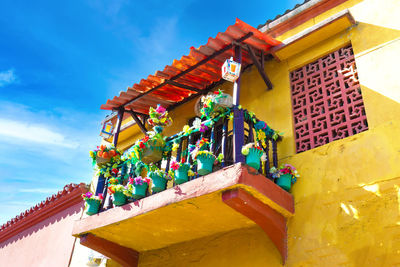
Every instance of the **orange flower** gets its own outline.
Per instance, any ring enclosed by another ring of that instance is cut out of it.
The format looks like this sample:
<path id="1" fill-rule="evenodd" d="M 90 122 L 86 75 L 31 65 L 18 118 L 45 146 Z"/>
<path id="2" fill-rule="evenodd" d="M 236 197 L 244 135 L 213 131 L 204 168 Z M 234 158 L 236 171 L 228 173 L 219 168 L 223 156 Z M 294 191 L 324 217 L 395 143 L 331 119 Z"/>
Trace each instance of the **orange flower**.
<path id="1" fill-rule="evenodd" d="M 97 153 L 97 157 L 102 157 L 103 153 L 102 151 L 98 151 Z"/>
<path id="2" fill-rule="evenodd" d="M 103 152 L 102 157 L 106 159 L 110 157 L 109 156 L 108 152 Z"/>

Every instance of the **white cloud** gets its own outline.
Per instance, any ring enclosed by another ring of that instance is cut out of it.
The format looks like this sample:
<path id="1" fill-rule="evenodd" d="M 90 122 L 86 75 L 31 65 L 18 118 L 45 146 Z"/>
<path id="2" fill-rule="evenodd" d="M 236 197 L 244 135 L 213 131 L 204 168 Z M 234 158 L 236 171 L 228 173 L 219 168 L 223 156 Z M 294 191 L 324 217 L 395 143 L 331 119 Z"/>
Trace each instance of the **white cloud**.
<path id="1" fill-rule="evenodd" d="M 9 84 L 13 83 L 17 81 L 17 76 L 15 74 L 13 69 L 11 69 L 4 71 L 0 72 L 0 87 L 7 86 L 5 85 Z"/>
<path id="2" fill-rule="evenodd" d="M 49 194 L 54 194 L 58 192 L 59 190 L 52 188 L 26 188 L 24 189 L 20 189 L 19 192 L 26 193 L 32 193 Z"/>
<path id="3" fill-rule="evenodd" d="M 154 24 L 149 32 L 149 35 L 139 38 L 139 43 L 142 49 L 148 53 L 154 55 L 159 56 L 164 55 L 169 53 L 166 52 L 171 52 L 171 47 L 172 49 L 176 39 L 177 34 L 178 18 L 176 17 L 172 17 L 168 18 L 160 18 L 155 20 L 155 26 Z M 156 59 L 161 61 L 159 58 Z"/>
<path id="4" fill-rule="evenodd" d="M 39 124 L 31 123 L 0 118 L 0 135 L 8 137 L 15 138 L 27 141 L 57 146 L 69 148 L 77 148 L 79 143 L 69 141 L 61 134 L 50 129 L 48 126 Z"/>

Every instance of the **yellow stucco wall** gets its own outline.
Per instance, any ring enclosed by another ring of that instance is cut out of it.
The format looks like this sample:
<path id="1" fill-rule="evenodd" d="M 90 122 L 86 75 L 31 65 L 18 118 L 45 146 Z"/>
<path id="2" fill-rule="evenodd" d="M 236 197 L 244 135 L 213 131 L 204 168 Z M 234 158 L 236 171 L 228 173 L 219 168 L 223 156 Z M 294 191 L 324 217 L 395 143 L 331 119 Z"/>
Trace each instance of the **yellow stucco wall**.
<path id="1" fill-rule="evenodd" d="M 281 35 L 278 39 L 283 40 L 347 8 L 358 22 L 356 26 L 316 43 L 310 48 L 281 62 L 273 60 L 266 62 L 266 71 L 274 85 L 274 90 L 266 91 L 266 87 L 255 68 L 242 75 L 241 104 L 267 122 L 273 128 L 284 132 L 284 138 L 278 147 L 279 161 L 295 165 L 302 176 L 292 190 L 295 200 L 295 216 L 288 221 L 288 257 L 287 266 L 400 266 L 400 137 L 400 89 L 398 65 L 400 53 L 400 4 L 398 0 L 350 0 Z M 289 72 L 349 43 L 353 46 L 369 127 L 368 131 L 301 153 L 295 153 L 290 96 Z M 279 253 L 258 226 L 202 239 L 140 254 L 140 266 L 281 266 Z M 174 126 L 167 129 L 166 134 L 172 134 L 179 130 L 193 115 L 193 101 L 172 111 Z M 125 147 L 141 135 L 136 127 L 132 127 L 131 132 L 121 139 L 121 146 Z M 225 83 L 221 88 L 230 93 L 232 84 Z"/>

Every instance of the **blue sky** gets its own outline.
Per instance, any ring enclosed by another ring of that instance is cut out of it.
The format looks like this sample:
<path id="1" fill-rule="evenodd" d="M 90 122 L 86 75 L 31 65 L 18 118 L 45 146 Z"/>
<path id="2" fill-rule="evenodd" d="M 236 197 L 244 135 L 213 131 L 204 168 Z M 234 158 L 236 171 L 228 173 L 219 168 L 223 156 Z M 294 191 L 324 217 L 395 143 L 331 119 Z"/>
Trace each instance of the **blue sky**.
<path id="1" fill-rule="evenodd" d="M 68 183 L 91 182 L 92 168 L 88 152 L 100 142 L 99 133 L 101 120 L 109 113 L 99 109 L 101 104 L 134 83 L 188 53 L 190 47 L 204 44 L 210 36 L 214 36 L 235 22 L 236 17 L 255 27 L 300 2 L 295 0 L 245 2 L 241 1 L 133 1 L 121 0 L 37 1 L 1 0 L 0 5 L 0 209 L 0 224 L 62 189 Z"/>

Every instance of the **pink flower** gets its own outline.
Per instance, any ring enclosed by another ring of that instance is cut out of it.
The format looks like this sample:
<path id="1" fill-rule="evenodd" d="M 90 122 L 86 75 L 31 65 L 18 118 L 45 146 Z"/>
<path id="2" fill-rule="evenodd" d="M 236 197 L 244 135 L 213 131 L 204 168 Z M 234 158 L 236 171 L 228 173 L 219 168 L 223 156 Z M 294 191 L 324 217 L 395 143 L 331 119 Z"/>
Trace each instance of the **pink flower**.
<path id="1" fill-rule="evenodd" d="M 201 124 L 199 131 L 202 132 L 204 132 L 208 130 L 208 128 L 205 124 Z"/>
<path id="2" fill-rule="evenodd" d="M 171 163 L 171 169 L 176 170 L 178 170 L 180 166 L 178 162 L 174 161 Z"/>
<path id="3" fill-rule="evenodd" d="M 85 195 L 86 198 L 90 198 L 94 195 L 90 192 L 87 192 Z"/>
<path id="4" fill-rule="evenodd" d="M 158 103 L 156 110 L 155 109 L 156 112 L 161 114 L 165 112 L 167 110 L 159 104 Z"/>
<path id="5" fill-rule="evenodd" d="M 103 200 L 103 194 L 101 193 L 99 193 L 98 196 L 100 200 Z"/>
<path id="6" fill-rule="evenodd" d="M 133 184 L 134 183 L 134 179 L 131 177 L 129 177 L 129 181 L 128 182 L 129 184 Z"/>
<path id="7" fill-rule="evenodd" d="M 139 176 L 139 177 L 134 178 L 134 184 L 137 185 L 142 185 L 143 184 L 142 177 Z"/>

